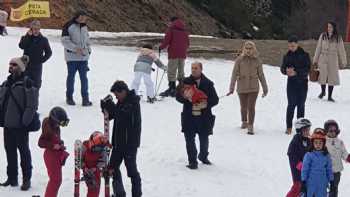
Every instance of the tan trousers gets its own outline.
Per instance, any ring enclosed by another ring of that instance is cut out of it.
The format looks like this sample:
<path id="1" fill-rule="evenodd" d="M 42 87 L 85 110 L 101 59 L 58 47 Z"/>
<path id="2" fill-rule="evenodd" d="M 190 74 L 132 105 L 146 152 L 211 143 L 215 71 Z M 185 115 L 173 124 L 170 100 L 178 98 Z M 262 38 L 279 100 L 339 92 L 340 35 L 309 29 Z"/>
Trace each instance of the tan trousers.
<path id="1" fill-rule="evenodd" d="M 178 59 L 169 59 L 168 66 L 168 72 L 167 70 L 168 80 L 170 82 L 175 82 L 177 78 L 179 81 L 182 80 L 184 77 L 184 73 L 185 59 L 181 59 L 177 58 Z M 176 74 L 177 72 L 177 76 L 176 78 Z"/>
<path id="2" fill-rule="evenodd" d="M 251 93 L 245 93 L 239 94 L 240 103 L 241 107 L 241 118 L 242 122 L 248 122 L 248 124 L 252 125 L 254 124 L 255 114 L 255 107 L 258 94 L 258 92 L 253 92 Z"/>

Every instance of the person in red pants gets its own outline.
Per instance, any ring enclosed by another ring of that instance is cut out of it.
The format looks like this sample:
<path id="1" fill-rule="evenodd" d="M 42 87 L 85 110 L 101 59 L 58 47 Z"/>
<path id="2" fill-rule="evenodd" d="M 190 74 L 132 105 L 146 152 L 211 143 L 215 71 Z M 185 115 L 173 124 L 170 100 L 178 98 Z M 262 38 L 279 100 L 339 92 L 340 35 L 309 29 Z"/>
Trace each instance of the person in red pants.
<path id="1" fill-rule="evenodd" d="M 38 146 L 45 149 L 44 154 L 44 160 L 47 170 L 49 178 L 49 181 L 46 188 L 45 197 L 57 197 L 58 193 L 62 180 L 62 166 L 64 165 L 69 153 L 65 151 L 66 147 L 65 147 L 60 135 L 60 126 L 67 126 L 69 121 L 67 114 L 63 108 L 59 107 L 54 107 L 50 112 L 49 117 L 45 118 L 42 124 L 42 133 L 39 139 Z"/>
<path id="2" fill-rule="evenodd" d="M 82 162 L 83 176 L 82 180 L 86 182 L 88 189 L 87 197 L 99 197 L 101 178 L 101 169 L 105 166 L 108 161 L 108 156 L 106 153 L 107 147 L 111 147 L 110 146 L 107 139 L 100 131 L 96 131 L 90 136 L 89 140 L 83 141 L 82 156 Z"/>

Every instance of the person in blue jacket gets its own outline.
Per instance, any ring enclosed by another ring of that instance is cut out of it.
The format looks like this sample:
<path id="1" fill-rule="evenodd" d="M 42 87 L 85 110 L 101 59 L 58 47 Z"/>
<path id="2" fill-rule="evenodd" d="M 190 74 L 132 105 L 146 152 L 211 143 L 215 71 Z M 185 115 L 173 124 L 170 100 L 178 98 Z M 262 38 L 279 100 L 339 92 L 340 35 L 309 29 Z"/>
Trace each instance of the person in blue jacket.
<path id="1" fill-rule="evenodd" d="M 320 128 L 316 128 L 313 133 L 311 137 L 311 142 L 312 146 L 310 152 L 306 153 L 303 160 L 302 172 L 301 176 L 302 180 L 302 193 L 306 194 L 306 196 L 311 197 L 327 197 L 327 187 L 333 182 L 334 178 L 332 170 L 332 162 L 326 146 L 326 138 L 324 130 Z"/>

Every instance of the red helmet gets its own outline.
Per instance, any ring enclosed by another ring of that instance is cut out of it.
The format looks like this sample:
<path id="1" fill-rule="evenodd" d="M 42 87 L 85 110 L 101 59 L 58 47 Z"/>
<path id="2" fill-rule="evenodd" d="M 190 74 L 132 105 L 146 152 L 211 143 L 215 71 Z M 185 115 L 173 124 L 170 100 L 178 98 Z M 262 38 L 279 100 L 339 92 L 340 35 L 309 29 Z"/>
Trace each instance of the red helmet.
<path id="1" fill-rule="evenodd" d="M 107 139 L 102 132 L 98 131 L 96 131 L 92 133 L 89 139 L 90 147 L 92 147 L 98 145 L 103 145 L 107 144 L 108 140 Z"/>
<path id="2" fill-rule="evenodd" d="M 320 139 L 325 141 L 326 139 L 326 135 L 324 129 L 320 128 L 316 128 L 311 136 L 311 140 Z"/>

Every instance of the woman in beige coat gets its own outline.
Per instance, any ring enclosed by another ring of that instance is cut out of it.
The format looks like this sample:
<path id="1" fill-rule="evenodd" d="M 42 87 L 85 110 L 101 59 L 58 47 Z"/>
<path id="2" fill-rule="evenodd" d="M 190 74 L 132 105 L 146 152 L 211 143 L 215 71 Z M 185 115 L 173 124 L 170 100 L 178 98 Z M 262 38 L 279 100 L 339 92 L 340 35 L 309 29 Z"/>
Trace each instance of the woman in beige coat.
<path id="1" fill-rule="evenodd" d="M 346 54 L 342 38 L 338 33 L 336 25 L 334 22 L 329 22 L 327 25 L 327 32 L 322 33 L 319 38 L 316 50 L 313 61 L 314 64 L 317 64 L 320 72 L 319 78 L 319 82 L 321 85 L 321 92 L 318 98 L 322 99 L 326 94 L 325 91 L 327 83 L 328 85 L 328 101 L 334 102 L 332 95 L 334 86 L 338 85 L 340 84 L 339 75 L 339 68 L 344 68 L 347 64 Z"/>
<path id="2" fill-rule="evenodd" d="M 268 89 L 263 70 L 262 64 L 258 56 L 258 52 L 254 42 L 248 41 L 243 44 L 242 54 L 236 59 L 234 67 L 232 74 L 229 93 L 227 95 L 233 94 L 235 87 L 237 81 L 237 92 L 239 96 L 241 108 L 241 116 L 242 124 L 241 128 L 244 129 L 248 128 L 248 134 L 254 135 L 253 127 L 255 115 L 255 105 L 259 90 L 259 80 L 261 84 L 263 89 L 263 98 L 268 94 Z"/>
<path id="3" fill-rule="evenodd" d="M 7 34 L 6 29 L 7 22 L 8 16 L 7 12 L 0 9 L 0 35 L 2 35 L 3 36 Z"/>

